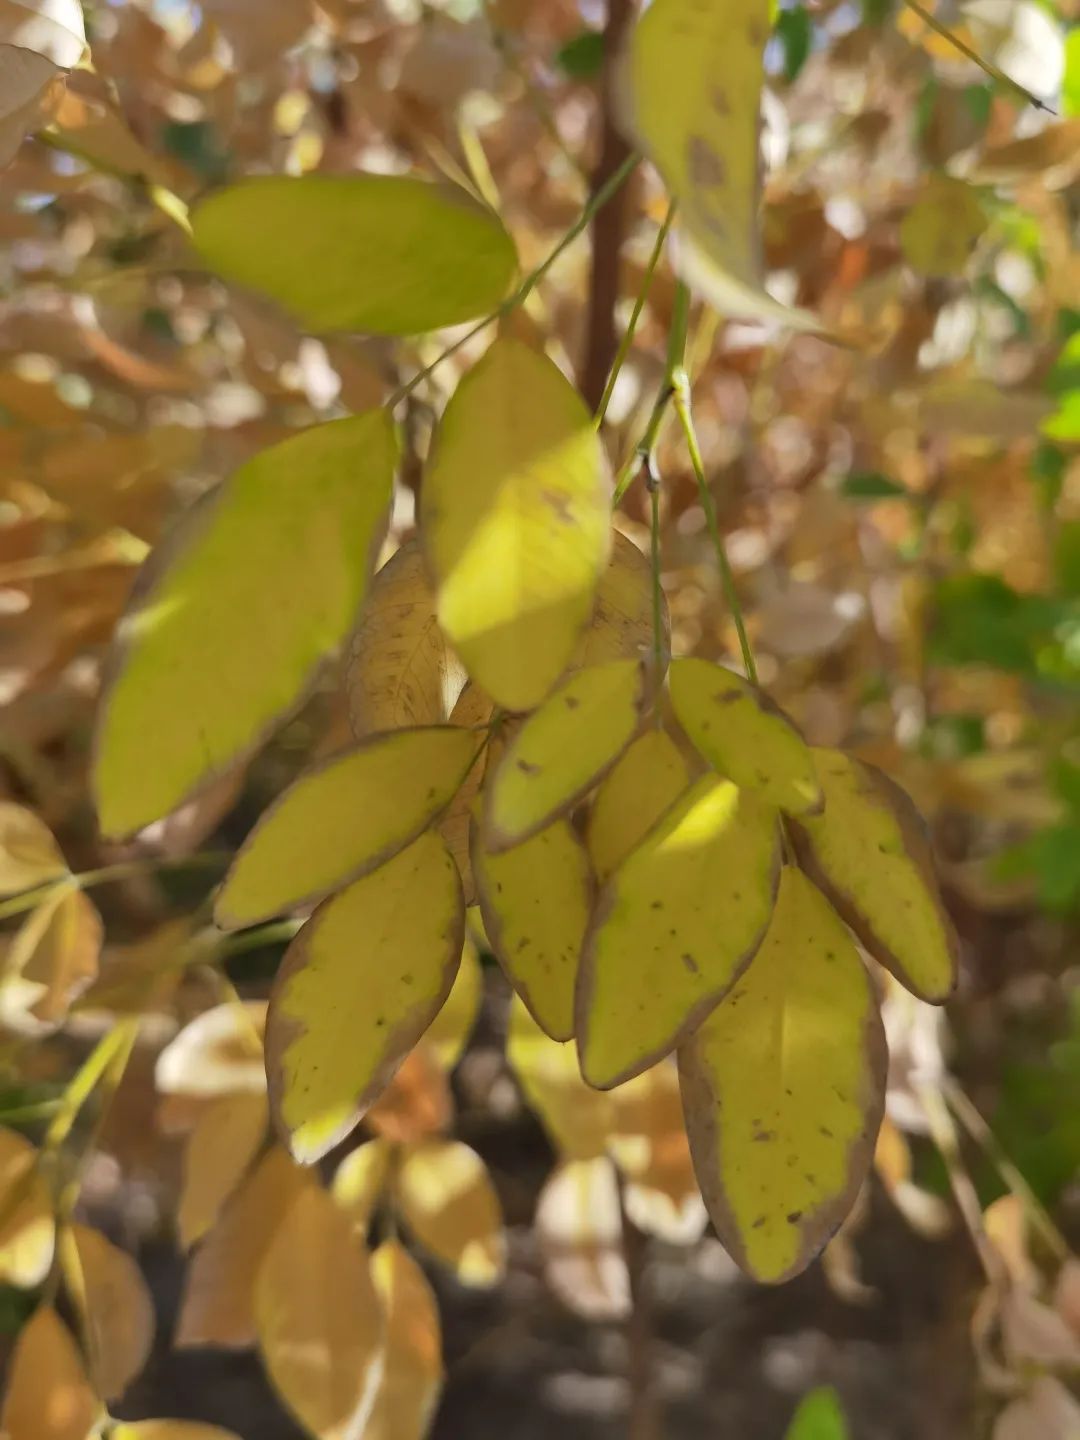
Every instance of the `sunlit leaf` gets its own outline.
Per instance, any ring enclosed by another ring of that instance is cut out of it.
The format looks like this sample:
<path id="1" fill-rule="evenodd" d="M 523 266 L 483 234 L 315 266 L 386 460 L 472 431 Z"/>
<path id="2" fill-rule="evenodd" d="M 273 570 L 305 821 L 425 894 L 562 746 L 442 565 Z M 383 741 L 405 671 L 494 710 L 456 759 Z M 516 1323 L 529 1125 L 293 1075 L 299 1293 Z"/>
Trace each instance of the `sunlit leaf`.
<path id="1" fill-rule="evenodd" d="M 233 1001 L 214 1007 L 195 1018 L 161 1051 L 155 1066 L 155 1086 L 162 1093 L 207 1098 L 241 1093 L 260 1094 L 265 1092 L 266 1084 L 263 1060 L 263 1037 L 266 1021 L 267 1006 L 265 1001 Z"/>
<path id="2" fill-rule="evenodd" d="M 645 699 L 645 674 L 640 663 L 626 658 L 572 673 L 526 722 L 508 746 L 485 788 L 487 798 L 483 832 L 487 848 L 494 853 L 522 843 L 572 807 L 613 765 L 637 732 Z"/>
<path id="3" fill-rule="evenodd" d="M 570 823 L 561 819 L 514 848 L 494 855 L 484 850 L 481 826 L 474 826 L 473 865 L 485 929 L 494 954 L 513 985 L 544 1030 L 557 1040 L 567 1040 L 573 1035 L 575 986 L 582 944 L 588 922 L 592 884 L 587 853 Z"/>
<path id="4" fill-rule="evenodd" d="M 156 1419 L 121 1424 L 111 1432 L 111 1440 L 242 1440 L 233 1431 L 197 1422 L 168 1419 Z"/>
<path id="5" fill-rule="evenodd" d="M 48 1185 L 38 1169 L 38 1152 L 31 1142 L 16 1132 L 0 1128 L 0 1283 L 27 1289 L 38 1285 L 48 1274 L 54 1254 L 55 1232 L 52 1201 Z"/>
<path id="6" fill-rule="evenodd" d="M 331 1193 L 335 1201 L 349 1217 L 357 1233 L 362 1237 L 366 1237 L 367 1230 L 389 1174 L 392 1154 L 389 1144 L 380 1137 L 362 1144 L 348 1154 L 338 1166 L 334 1174 Z"/>
<path id="7" fill-rule="evenodd" d="M 464 911 L 457 871 L 441 840 L 429 832 L 380 868 L 321 905 L 291 945 L 275 981 L 267 1027 L 267 1071 L 274 1117 L 298 1161 L 312 1162 L 341 1141 L 384 1088 L 448 996 L 459 964 L 464 934 Z"/>
<path id="8" fill-rule="evenodd" d="M 437 586 L 439 622 L 474 677 L 502 707 L 517 712 L 538 705 L 570 660 L 590 613 L 611 548 L 610 495 L 602 449 L 586 406 L 552 361 L 516 340 L 499 339 L 463 379 L 446 410 L 424 481 L 421 504 L 422 538 Z"/>
<path id="9" fill-rule="evenodd" d="M 800 1403 L 785 1436 L 785 1440 L 848 1440 L 849 1432 L 836 1391 L 828 1386 L 822 1386 L 808 1393 Z"/>
<path id="10" fill-rule="evenodd" d="M 805 329 L 814 327 L 813 317 L 779 304 L 763 290 L 759 213 L 761 194 L 759 133 L 765 47 L 771 26 L 769 0 L 740 0 L 736 6 L 718 7 L 695 0 L 653 0 L 632 31 L 626 74 L 628 120 L 642 148 L 657 167 L 679 209 L 681 231 L 675 260 L 683 275 L 721 313 L 743 318 L 782 320 Z"/>
<path id="11" fill-rule="evenodd" d="M 435 1258 L 452 1267 L 462 1284 L 483 1287 L 498 1282 L 505 1267 L 506 1241 L 502 1226 L 501 1207 L 484 1162 L 469 1146 L 454 1140 L 431 1140 L 408 1150 L 402 1158 L 395 1185 L 396 1200 L 412 1234 Z"/>
<path id="12" fill-rule="evenodd" d="M 396 443 L 390 418 L 380 410 L 307 430 L 255 456 L 195 507 L 144 567 L 129 611 L 119 630 L 111 683 L 101 708 L 93 780 L 102 829 L 109 835 L 124 835 L 160 818 L 253 751 L 302 696 L 318 663 L 349 633 L 363 599 L 387 507 L 396 460 Z"/>
<path id="13" fill-rule="evenodd" d="M 759 792 L 765 802 L 795 814 L 821 810 L 822 794 L 809 749 L 787 717 L 762 692 L 728 669 L 696 658 L 674 659 L 669 670 L 671 700 L 680 724 L 693 744 L 714 769 L 739 785 Z"/>
<path id="14" fill-rule="evenodd" d="M 4 0 L 0 8 L 0 167 L 6 166 L 17 151 L 25 135 L 42 126 L 62 91 L 65 72 L 77 65 L 86 48 L 82 7 L 78 0 Z"/>
<path id="15" fill-rule="evenodd" d="M 874 989 L 851 937 L 826 900 L 798 870 L 786 866 L 769 934 L 746 974 L 680 1052 L 680 1073 L 688 1134 L 702 1192 L 717 1232 L 732 1257 L 755 1278 L 773 1283 L 799 1273 L 818 1254 L 849 1211 L 870 1166 L 883 1106 L 888 1053 Z"/>
<path id="16" fill-rule="evenodd" d="M 364 1440 L 424 1440 L 433 1419 L 443 1380 L 440 1320 L 435 1296 L 420 1267 L 398 1241 L 385 1241 L 372 1255 L 371 1266 L 375 1287 L 383 1308 L 386 1326 L 381 1375 L 372 1410 L 367 1418 L 363 1433 Z"/>
<path id="17" fill-rule="evenodd" d="M 626 1317 L 631 1307 L 629 1276 L 623 1251 L 621 1216 L 616 1173 L 610 1159 L 599 1157 L 564 1161 L 546 1181 L 537 1203 L 536 1226 L 549 1286 L 571 1310 L 590 1320 L 616 1320 Z"/>
<path id="18" fill-rule="evenodd" d="M 254 1343 L 256 1334 L 253 1300 L 254 1284 L 266 1252 L 285 1215 L 306 1181 L 305 1174 L 284 1151 L 276 1146 L 269 1150 L 227 1203 L 217 1223 L 196 1250 L 188 1268 L 175 1343 L 182 1348 L 209 1345 L 241 1349 Z"/>
<path id="19" fill-rule="evenodd" d="M 709 776 L 697 782 L 665 815 L 607 882 L 598 898 L 579 974 L 576 1032 L 584 1077 L 592 1084 L 604 1089 L 635 1076 L 662 1057 L 699 1024 L 741 974 L 761 943 L 772 911 L 779 870 L 779 840 L 775 812 L 729 782 Z"/>
<path id="20" fill-rule="evenodd" d="M 97 977 L 104 929 L 97 908 L 74 883 L 56 885 L 30 914 L 12 940 L 7 953 L 4 978 L 0 996 L 0 1012 L 6 1022 L 19 1027 L 19 1016 L 26 1015 L 46 1026 L 59 1026 L 71 1005 Z"/>
<path id="21" fill-rule="evenodd" d="M 218 191 L 195 208 L 192 218 L 195 243 L 204 260 L 226 278 L 270 295 L 313 330 L 359 330 L 388 336 L 414 334 L 466 321 L 495 308 L 503 300 L 516 271 L 515 247 L 497 218 L 461 192 L 407 176 L 357 175 L 259 176 Z"/>
<path id="22" fill-rule="evenodd" d="M 582 1079 L 576 1051 L 572 1044 L 553 1041 L 538 1026 L 519 997 L 515 995 L 511 1005 L 507 1041 L 507 1059 L 529 1104 L 537 1113 L 556 1148 L 569 1158 L 588 1159 L 604 1153 L 611 1131 L 614 1114 L 614 1096 L 589 1087 Z"/>
<path id="23" fill-rule="evenodd" d="M 792 827 L 802 862 L 870 953 L 918 997 L 937 1003 L 947 998 L 956 980 L 957 940 L 939 893 L 923 823 L 906 795 L 882 774 L 837 751 L 814 751 L 818 775 L 825 794 L 825 812 L 821 817 L 804 816 Z"/>
<path id="24" fill-rule="evenodd" d="M 119 1398 L 144 1367 L 152 1349 L 155 1325 L 154 1305 L 149 1289 L 135 1258 L 111 1243 L 99 1230 L 76 1224 L 62 1234 L 60 1252 L 65 1281 L 81 1315 L 89 1352 L 89 1371 L 98 1394 L 108 1402 Z"/>
<path id="25" fill-rule="evenodd" d="M 0 895 L 12 895 L 64 876 L 67 872 L 67 866 L 56 842 L 47 826 L 27 808 L 9 801 L 2 801 L 0 805 Z"/>
<path id="26" fill-rule="evenodd" d="M 227 930 L 253 924 L 282 911 L 311 903 L 333 890 L 376 869 L 415 839 L 449 803 L 475 759 L 479 743 L 468 730 L 449 725 L 387 732 L 371 736 L 356 747 L 309 770 L 266 811 L 235 858 L 215 905 L 215 921 Z"/>
<path id="27" fill-rule="evenodd" d="M 259 1347 L 272 1384 L 286 1407 L 317 1440 L 347 1440 L 351 1421 L 362 1403 L 381 1340 L 382 1318 L 367 1255 L 353 1235 L 348 1218 L 321 1187 L 310 1181 L 301 1191 L 278 1228 L 259 1269 L 255 1292 Z"/>
<path id="28" fill-rule="evenodd" d="M 214 1098 L 199 1116 L 185 1146 L 183 1178 L 178 1216 L 179 1239 L 182 1247 L 187 1249 L 204 1235 L 215 1222 L 224 1204 L 242 1179 L 266 1136 L 268 1109 L 265 1094 L 241 1093 Z"/>
<path id="29" fill-rule="evenodd" d="M 51 1306 L 41 1305 L 19 1334 L 11 1360 L 0 1422 L 6 1440 L 86 1440 L 101 1408 L 91 1389 L 74 1338 Z"/>
<path id="30" fill-rule="evenodd" d="M 504 731 L 501 725 L 497 731 L 488 733 L 484 753 L 474 765 L 438 824 L 438 829 L 457 865 L 467 907 L 476 904 L 475 884 L 472 873 L 470 846 L 473 807 L 488 772 L 492 770 L 502 752 Z M 489 726 L 493 718 L 494 703 L 479 686 L 469 681 L 454 706 L 450 719 L 451 723 L 473 729 L 474 733 Z"/>
<path id="31" fill-rule="evenodd" d="M 414 539 L 407 541 L 375 575 L 350 651 L 347 681 L 351 727 L 358 739 L 376 731 L 444 723 L 449 717 L 466 676 L 438 626 L 435 600 L 419 543 Z"/>
<path id="32" fill-rule="evenodd" d="M 606 880 L 690 783 L 689 767 L 672 739 L 661 729 L 648 729 L 628 748 L 600 785 L 591 806 L 587 831 L 587 844 L 592 865 L 599 880 Z"/>

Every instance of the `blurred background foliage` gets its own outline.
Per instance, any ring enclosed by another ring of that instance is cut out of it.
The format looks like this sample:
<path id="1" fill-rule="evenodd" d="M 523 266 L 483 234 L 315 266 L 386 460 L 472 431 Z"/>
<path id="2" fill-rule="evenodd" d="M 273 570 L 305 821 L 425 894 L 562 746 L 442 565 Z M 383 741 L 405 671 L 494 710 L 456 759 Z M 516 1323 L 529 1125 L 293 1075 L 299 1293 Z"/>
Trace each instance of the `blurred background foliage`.
<path id="1" fill-rule="evenodd" d="M 945 1019 L 891 997 L 892 1083 L 875 1185 L 815 1272 L 777 1293 L 753 1291 L 694 1223 L 677 1236 L 646 1217 L 623 1232 L 603 1197 L 552 1232 L 552 1154 L 574 1152 L 505 1050 L 508 996 L 487 963 L 478 1023 L 452 1078 L 418 1058 L 370 1129 L 401 1145 L 451 1129 L 484 1158 L 510 1238 L 505 1281 L 494 1291 L 436 1274 L 448 1373 L 435 1436 L 649 1435 L 888 1439 L 1075 1440 L 1078 1413 L 1065 1388 L 1080 1362 L 1076 1263 L 1065 1258 L 1080 1229 L 1080 309 L 1080 28 L 1074 0 L 974 0 L 939 5 L 935 17 L 1046 106 L 1040 107 L 960 54 L 915 7 L 878 0 L 782 5 L 768 53 L 764 241 L 772 291 L 853 338 L 849 347 L 693 311 L 688 358 L 701 443 L 764 684 L 818 745 L 847 746 L 900 779 L 926 815 L 964 947 L 961 985 Z M 1 1003 L 4 1123 L 37 1138 L 81 1060 L 119 1015 L 144 1016 L 110 1108 L 87 1129 L 80 1212 L 140 1257 L 159 1316 L 154 1357 L 117 1412 L 190 1414 L 265 1440 L 296 1434 L 249 1358 L 170 1350 L 183 1269 L 172 1239 L 191 1113 L 154 1083 L 156 1056 L 194 1017 L 237 994 L 258 1003 L 281 954 L 280 937 L 207 948 L 204 963 L 169 969 L 169 956 L 206 928 L 208 893 L 259 811 L 311 755 L 335 750 L 348 735 L 341 673 L 330 671 L 306 707 L 256 760 L 123 848 L 99 842 L 86 786 L 89 740 L 104 655 L 138 565 L 173 517 L 247 458 L 297 427 L 374 405 L 446 344 L 305 336 L 275 308 L 202 272 L 176 219 L 182 203 L 245 173 L 417 172 L 463 181 L 499 208 L 530 270 L 579 214 L 619 110 L 606 59 L 620 8 L 584 0 L 93 0 L 84 8 L 93 64 L 73 71 L 44 131 L 18 146 L 0 182 L 0 792 L 39 816 L 84 884 L 59 917 L 8 903 Z M 570 247 L 510 324 L 549 349 L 594 402 L 644 276 L 667 201 L 648 167 L 638 170 L 592 242 Z M 660 432 L 664 576 L 675 652 L 737 656 L 690 467 L 672 429 Z M 661 264 L 608 409 L 604 437 L 616 467 L 633 453 L 661 378 L 675 283 Z M 415 489 L 434 423 L 475 345 L 415 390 L 402 414 L 406 453 L 386 555 L 412 532 Z M 1020 1272 L 1041 1313 L 1017 1318 L 1002 1301 L 1001 1274 Z M 631 488 L 617 523 L 639 545 L 647 534 L 647 499 Z M 26 1290 L 0 1290 L 0 1326 L 10 1341 L 29 1311 Z M 649 1143 L 676 1144 L 669 1115 Z"/>

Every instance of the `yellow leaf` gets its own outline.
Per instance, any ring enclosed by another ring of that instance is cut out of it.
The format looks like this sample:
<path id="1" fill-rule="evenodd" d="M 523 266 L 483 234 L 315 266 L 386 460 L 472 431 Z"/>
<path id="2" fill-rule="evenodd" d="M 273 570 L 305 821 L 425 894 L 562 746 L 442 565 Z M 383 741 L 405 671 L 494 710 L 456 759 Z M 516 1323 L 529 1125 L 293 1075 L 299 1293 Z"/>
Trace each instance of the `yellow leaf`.
<path id="1" fill-rule="evenodd" d="M 257 923 L 282 911 L 310 904 L 330 891 L 371 872 L 407 846 L 445 809 L 464 779 L 477 754 L 478 740 L 469 730 L 447 725 L 374 734 L 356 747 L 309 770 L 266 811 L 236 856 L 214 906 L 217 924 L 227 930 Z"/>
<path id="2" fill-rule="evenodd" d="M 587 853 L 569 822 L 560 819 L 517 847 L 499 854 L 485 854 L 480 826 L 474 826 L 472 858 L 485 930 L 495 955 L 512 984 L 542 1028 L 557 1041 L 571 1038 L 574 1025 L 574 995 L 581 949 L 588 923 L 592 885 Z"/>
<path id="3" fill-rule="evenodd" d="M 470 1147 L 458 1141 L 430 1140 L 409 1149 L 403 1157 L 396 1179 L 395 1195 L 402 1214 L 415 1238 L 436 1258 L 452 1267 L 462 1284 L 481 1287 L 495 1284 L 504 1273 L 506 1244 L 499 1201 L 483 1161 Z"/>
<path id="4" fill-rule="evenodd" d="M 354 1432 L 350 1423 L 364 1400 L 381 1339 L 382 1319 L 366 1252 L 354 1238 L 348 1218 L 316 1182 L 306 1184 L 278 1228 L 260 1268 L 255 1289 L 259 1347 L 272 1384 L 288 1409 L 316 1440 L 343 1440 Z"/>
<path id="5" fill-rule="evenodd" d="M 178 1347 L 215 1346 L 241 1348 L 253 1344 L 256 1337 L 253 1296 L 256 1277 L 270 1244 L 287 1211 L 306 1182 L 306 1175 L 283 1150 L 276 1146 L 267 1152 L 229 1201 L 217 1223 L 202 1242 L 189 1264 L 175 1343 Z"/>
<path id="6" fill-rule="evenodd" d="M 471 820 L 474 803 L 487 773 L 491 771 L 503 749 L 504 721 L 497 732 L 488 731 L 486 751 L 471 770 L 439 823 L 438 828 L 458 867 L 466 906 L 476 904 L 475 886 L 472 874 L 470 851 Z M 478 730 L 491 724 L 494 710 L 493 702 L 480 687 L 470 682 L 465 686 L 450 716 L 450 723 Z"/>
<path id="7" fill-rule="evenodd" d="M 429 582 L 419 541 L 409 539 L 376 574 L 352 643 L 346 681 L 351 727 L 358 740 L 375 731 L 440 724 L 448 719 L 465 680 L 464 671 L 442 634 L 437 622 L 435 596 Z"/>
<path id="8" fill-rule="evenodd" d="M 240 1093 L 214 1098 L 200 1115 L 186 1143 L 178 1222 L 181 1247 L 187 1249 L 204 1235 L 214 1224 L 224 1204 L 237 1187 L 265 1139 L 268 1119 L 268 1108 L 265 1094 Z"/>
<path id="9" fill-rule="evenodd" d="M 596 876 L 601 882 L 607 879 L 690 783 L 689 769 L 677 747 L 666 733 L 657 729 L 649 729 L 633 742 L 601 784 L 591 806 L 587 831 L 588 850 Z"/>
<path id="10" fill-rule="evenodd" d="M 144 1367 L 152 1349 L 155 1326 L 154 1306 L 147 1284 L 134 1258 L 114 1245 L 99 1230 L 76 1224 L 61 1235 L 60 1252 L 65 1282 L 81 1315 L 89 1352 L 89 1370 L 97 1393 L 108 1402 L 119 1398 Z"/>
<path id="11" fill-rule="evenodd" d="M 386 864 L 324 903 L 294 940 L 277 975 L 270 1005 L 266 1042 L 272 1112 L 295 1157 L 306 1164 L 318 1159 L 350 1132 L 430 1024 L 452 988 L 464 941 L 464 910 L 456 867 L 440 839 L 428 832 Z"/>
<path id="12" fill-rule="evenodd" d="M 155 1419 L 129 1423 L 122 1423 L 111 1432 L 110 1440 L 242 1440 L 235 1432 L 217 1426 L 188 1421 L 165 1419 Z"/>
<path id="13" fill-rule="evenodd" d="M 360 1145 L 345 1157 L 335 1171 L 332 1186 L 332 1194 L 335 1201 L 349 1217 L 360 1237 L 364 1239 L 388 1176 L 392 1152 L 390 1145 L 383 1139 L 377 1138 Z"/>
<path id="14" fill-rule="evenodd" d="M 465 1049 L 478 1015 L 483 993 L 483 973 L 475 944 L 467 933 L 463 945 L 460 964 L 450 994 L 424 1036 L 423 1045 L 446 1071 L 454 1068 Z"/>
<path id="15" fill-rule="evenodd" d="M 43 1281 L 50 1269 L 54 1253 L 55 1231 L 52 1202 L 48 1186 L 38 1169 L 38 1153 L 32 1143 L 16 1132 L 0 1128 L 0 1283 L 28 1289 Z"/>
<path id="16" fill-rule="evenodd" d="M 431 1425 L 442 1386 L 441 1329 L 436 1298 L 422 1270 L 399 1242 L 390 1239 L 374 1252 L 371 1263 L 373 1280 L 383 1308 L 386 1326 L 382 1371 L 373 1407 L 363 1429 L 363 1440 L 423 1440 Z"/>
<path id="17" fill-rule="evenodd" d="M 735 6 L 719 6 L 696 0 L 653 0 L 632 32 L 626 76 L 630 125 L 679 207 L 680 232 L 675 260 L 684 277 L 721 313 L 747 319 L 776 319 L 801 328 L 815 328 L 814 318 L 777 303 L 763 289 L 760 235 L 761 169 L 759 153 L 760 115 L 764 51 L 771 25 L 769 0 L 739 0 Z"/>
<path id="18" fill-rule="evenodd" d="M 29 810 L 10 801 L 2 801 L 0 805 L 0 896 L 12 895 L 68 874 L 66 863 L 48 827 Z"/>
<path id="19" fill-rule="evenodd" d="M 776 1283 L 802 1271 L 821 1250 L 851 1209 L 870 1165 L 883 1108 L 888 1054 L 875 993 L 854 943 L 826 900 L 798 870 L 785 867 L 773 922 L 760 951 L 742 980 L 680 1052 L 680 1073 L 687 1127 L 699 1182 L 711 1218 L 725 1247 L 741 1267 L 760 1280 Z"/>
<path id="20" fill-rule="evenodd" d="M 513 244 L 497 218 L 460 191 L 405 176 L 361 175 L 260 176 L 220 190 L 196 207 L 192 216 L 195 246 L 205 261 L 227 279 L 268 294 L 312 329 L 361 331 L 384 335 L 409 335 L 464 322 L 494 309 L 504 298 L 518 266 Z"/>
<path id="21" fill-rule="evenodd" d="M 113 678 L 100 711 L 93 782 L 104 833 L 126 835 L 163 816 L 256 749 L 271 729 L 297 704 L 320 661 L 340 643 L 353 624 L 364 595 L 390 496 L 397 451 L 392 421 L 381 410 L 315 427 L 258 454 L 193 509 L 142 571 L 112 662 Z"/>
<path id="22" fill-rule="evenodd" d="M 100 1406 L 88 1383 L 83 1364 L 71 1334 L 50 1306 L 41 1305 L 19 1334 L 10 1364 L 7 1387 L 0 1422 L 6 1440 L 86 1440 L 97 1418 Z"/>
<path id="23" fill-rule="evenodd" d="M 571 1310 L 590 1320 L 615 1320 L 627 1317 L 631 1308 L 630 1284 L 623 1248 L 623 1235 L 616 1174 L 610 1159 L 602 1157 L 564 1161 L 546 1181 L 537 1204 L 536 1229 L 544 1261 L 546 1278 L 553 1291 Z"/>
<path id="24" fill-rule="evenodd" d="M 600 579 L 594 611 L 571 662 L 572 669 L 622 658 L 639 658 L 651 652 L 653 640 L 652 582 L 651 561 L 628 537 L 617 531 L 613 535 L 613 544 L 610 560 Z M 662 599 L 663 648 L 669 648 L 670 628 L 666 599 Z"/>
<path id="25" fill-rule="evenodd" d="M 161 1051 L 155 1066 L 155 1087 L 163 1094 L 189 1095 L 204 1098 L 243 1093 L 258 1095 L 265 1092 L 266 1082 L 263 1058 L 263 1037 L 266 1021 L 267 1006 L 265 1001 L 233 1002 L 214 1007 L 195 1018 Z"/>
<path id="26" fill-rule="evenodd" d="M 758 950 L 771 915 L 778 881 L 779 843 L 775 812 L 729 782 L 710 776 L 698 781 L 668 812 L 607 882 L 598 899 L 580 968 L 576 1028 L 583 1075 L 590 1084 L 606 1089 L 636 1075 L 666 1054 L 714 1008 Z"/>
<path id="27" fill-rule="evenodd" d="M 57 1027 L 66 1017 L 69 1007 L 97 976 L 104 930 L 97 908 L 74 883 L 64 883 L 52 889 L 17 931 L 7 954 L 0 1011 L 6 1021 L 18 1027 L 20 1016 L 27 1014 L 47 1026 Z"/>
<path id="28" fill-rule="evenodd" d="M 819 817 L 802 816 L 792 829 L 801 862 L 869 952 L 918 997 L 936 1004 L 946 999 L 955 984 L 957 941 L 934 876 L 933 860 L 922 823 L 909 798 L 880 772 L 836 751 L 816 750 L 814 759 L 825 796 L 825 813 Z"/>
<path id="29" fill-rule="evenodd" d="M 615 1114 L 613 1096 L 586 1085 L 582 1078 L 574 1045 L 554 1042 L 540 1029 L 518 996 L 514 996 L 511 1004 L 507 1044 L 507 1059 L 530 1106 L 536 1111 L 556 1148 L 569 1158 L 587 1159 L 604 1154 Z"/>
<path id="30" fill-rule="evenodd" d="M 951 276 L 961 274 L 966 267 L 976 243 L 987 227 L 988 218 L 976 190 L 965 181 L 942 174 L 933 174 L 925 180 L 921 194 L 905 215 L 900 227 L 900 243 L 905 258 L 912 267 L 930 276 Z"/>
<path id="31" fill-rule="evenodd" d="M 602 449 L 587 407 L 553 362 L 516 340 L 498 339 L 459 385 L 446 410 L 421 494 L 422 538 L 437 586 L 439 624 L 460 653 L 471 675 L 503 708 L 521 712 L 537 705 L 567 666 L 588 619 L 611 548 L 610 491 Z"/>
<path id="32" fill-rule="evenodd" d="M 795 814 L 820 812 L 823 796 L 809 749 L 793 725 L 764 692 L 723 667 L 695 658 L 674 659 L 669 669 L 671 701 L 680 724 L 695 747 L 714 769 L 739 785 L 759 792 L 766 803 Z"/>
<path id="33" fill-rule="evenodd" d="M 525 723 L 509 745 L 490 779 L 486 783 L 485 842 L 490 852 L 505 850 L 531 837 L 573 806 L 619 758 L 639 727 L 645 700 L 645 672 L 642 664 L 626 658 L 572 673 Z"/>

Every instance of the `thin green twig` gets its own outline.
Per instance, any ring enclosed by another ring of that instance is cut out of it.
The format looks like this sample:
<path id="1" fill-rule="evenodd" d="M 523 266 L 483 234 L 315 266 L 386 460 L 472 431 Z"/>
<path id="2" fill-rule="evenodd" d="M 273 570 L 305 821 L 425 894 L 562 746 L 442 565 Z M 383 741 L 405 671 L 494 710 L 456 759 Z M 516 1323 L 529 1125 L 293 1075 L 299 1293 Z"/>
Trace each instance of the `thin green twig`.
<path id="1" fill-rule="evenodd" d="M 527 300 L 531 293 L 566 249 L 585 231 L 594 216 L 618 191 L 638 164 L 640 157 L 635 153 L 630 155 L 613 175 L 589 200 L 574 223 L 542 263 L 525 278 L 514 293 L 495 310 L 472 326 L 469 330 L 441 352 L 435 359 L 399 387 L 387 402 L 391 409 L 408 396 L 442 364 L 490 325 L 497 322 Z"/>
<path id="2" fill-rule="evenodd" d="M 656 269 L 675 216 L 676 207 L 673 201 L 658 231 L 653 250 L 650 256 L 640 290 L 637 297 L 625 332 L 619 346 L 596 413 L 597 428 L 603 423 L 616 383 L 630 351 L 639 321 L 653 283 Z"/>
<path id="3" fill-rule="evenodd" d="M 662 424 L 675 391 L 674 376 L 684 366 L 689 318 L 689 291 L 681 285 L 676 290 L 675 303 L 668 339 L 668 348 L 664 374 L 645 432 L 618 474 L 613 496 L 613 505 L 617 506 L 637 474 L 643 474 L 648 482 L 655 467 L 655 452 Z"/>
<path id="4" fill-rule="evenodd" d="M 757 671 L 736 586 L 718 524 L 715 505 L 706 479 L 703 462 L 691 411 L 689 381 L 684 369 L 676 374 L 674 381 L 673 405 L 683 430 L 710 536 L 716 555 L 723 591 L 737 632 L 745 673 L 752 683 L 757 684 Z"/>

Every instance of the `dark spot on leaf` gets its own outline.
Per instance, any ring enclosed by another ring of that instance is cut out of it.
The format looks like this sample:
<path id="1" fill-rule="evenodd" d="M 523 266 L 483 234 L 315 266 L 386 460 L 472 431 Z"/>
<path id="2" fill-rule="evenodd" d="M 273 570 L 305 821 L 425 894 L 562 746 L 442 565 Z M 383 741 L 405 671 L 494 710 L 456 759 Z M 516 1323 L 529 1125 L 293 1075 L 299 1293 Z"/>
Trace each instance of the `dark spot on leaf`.
<path id="1" fill-rule="evenodd" d="M 687 164 L 691 181 L 697 185 L 715 187 L 725 185 L 727 177 L 726 167 L 722 159 L 703 136 L 696 134 L 689 137 L 687 144 Z"/>
<path id="2" fill-rule="evenodd" d="M 803 1213 L 800 1209 L 789 1213 L 786 1217 L 787 1222 L 792 1225 L 796 1224 L 802 1219 Z"/>

